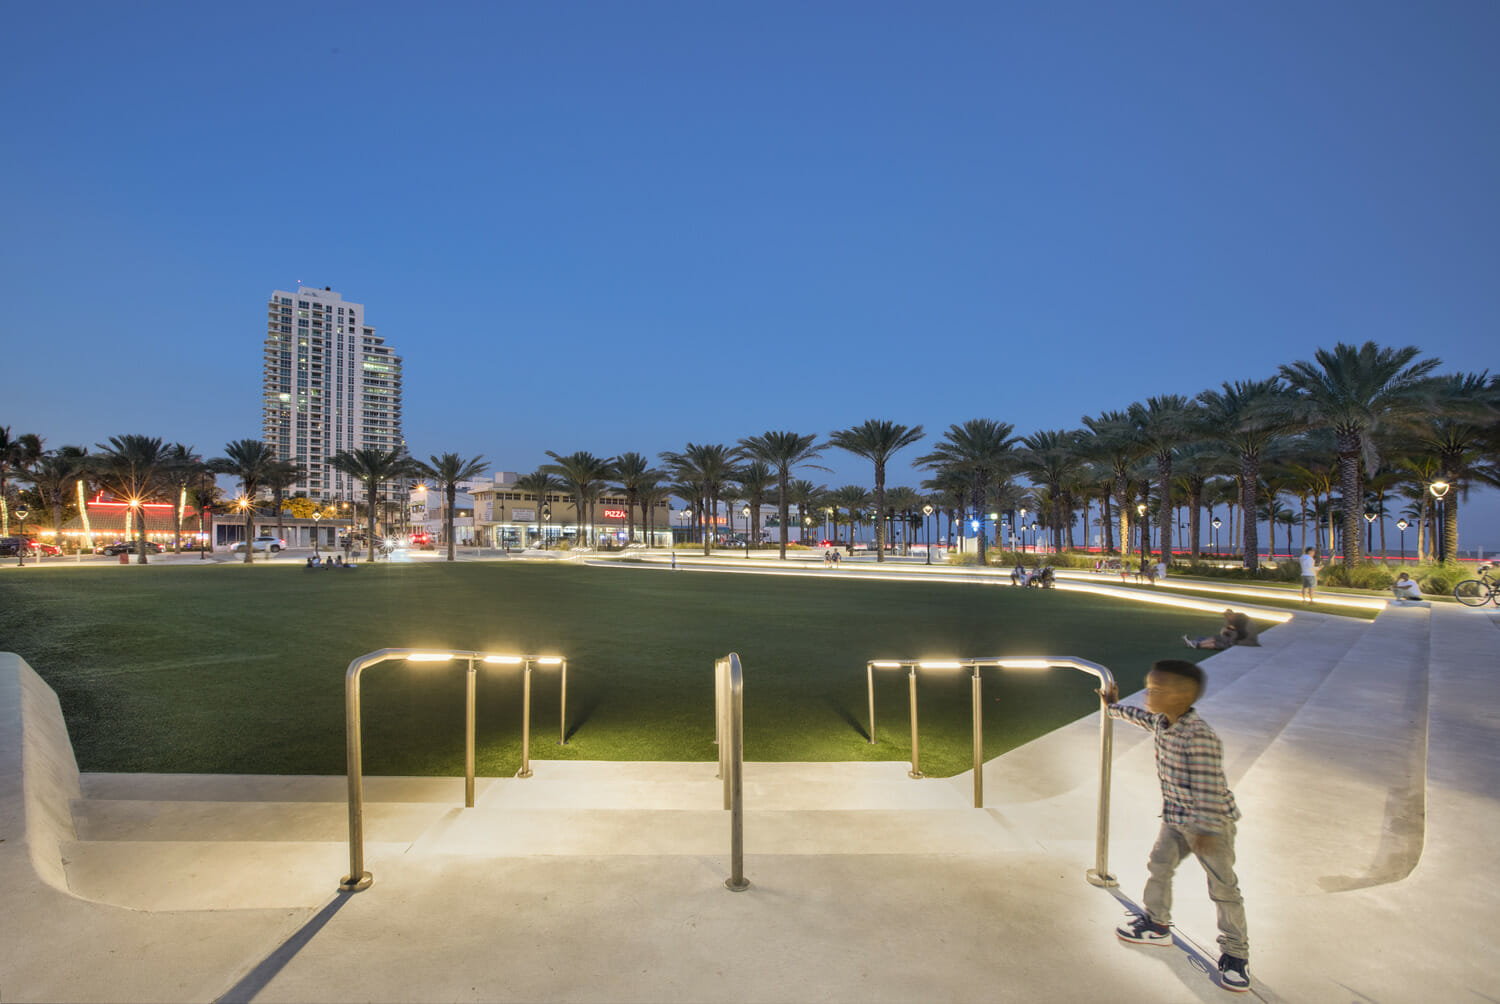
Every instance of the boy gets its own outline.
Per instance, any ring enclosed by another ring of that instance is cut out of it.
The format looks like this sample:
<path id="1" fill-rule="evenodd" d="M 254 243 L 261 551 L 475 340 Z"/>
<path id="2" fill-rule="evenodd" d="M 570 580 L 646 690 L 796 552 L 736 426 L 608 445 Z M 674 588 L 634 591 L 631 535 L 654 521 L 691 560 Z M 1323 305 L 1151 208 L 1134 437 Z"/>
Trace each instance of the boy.
<path id="1" fill-rule="evenodd" d="M 1397 602 L 1410 601 L 1418 601 L 1422 599 L 1422 594 L 1416 581 L 1411 579 L 1408 573 L 1402 571 L 1393 585 L 1392 589 Z"/>
<path id="2" fill-rule="evenodd" d="M 1117 928 L 1116 934 L 1128 943 L 1171 946 L 1170 917 L 1172 879 L 1178 865 L 1191 851 L 1207 872 L 1210 898 L 1216 903 L 1218 915 L 1221 985 L 1237 993 L 1248 990 L 1248 939 L 1243 902 L 1233 869 L 1235 822 L 1241 817 L 1224 776 L 1222 743 L 1192 707 L 1204 690 L 1204 673 L 1196 664 L 1179 660 L 1155 661 L 1146 678 L 1146 709 L 1118 704 L 1118 688 L 1103 693 L 1111 717 L 1127 720 L 1154 733 L 1158 773 L 1163 793 L 1162 827 L 1147 864 L 1150 875 L 1142 900 L 1147 913 Z"/>

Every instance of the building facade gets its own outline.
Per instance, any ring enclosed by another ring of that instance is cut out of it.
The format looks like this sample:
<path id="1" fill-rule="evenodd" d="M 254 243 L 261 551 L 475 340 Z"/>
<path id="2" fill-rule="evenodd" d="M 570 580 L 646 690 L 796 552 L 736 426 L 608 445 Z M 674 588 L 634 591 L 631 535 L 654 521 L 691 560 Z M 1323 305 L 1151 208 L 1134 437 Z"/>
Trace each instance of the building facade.
<path id="1" fill-rule="evenodd" d="M 567 547 L 588 542 L 603 547 L 623 547 L 632 542 L 629 537 L 630 515 L 624 496 L 605 493 L 593 504 L 593 526 L 581 526 L 572 495 L 566 491 L 554 491 L 540 502 L 535 494 L 519 491 L 512 481 L 474 487 L 470 493 L 473 503 L 473 529 L 475 542 L 481 546 L 500 548 Z M 634 506 L 634 542 L 656 547 L 671 546 L 671 509 L 664 499 L 651 510 L 649 533 L 646 518 L 640 506 Z"/>
<path id="2" fill-rule="evenodd" d="M 274 448 L 281 459 L 299 461 L 307 474 L 287 491 L 322 501 L 360 497 L 360 484 L 349 476 L 333 469 L 328 461 L 340 451 L 362 449 L 405 449 L 401 423 L 402 401 L 402 361 L 365 320 L 365 306 L 347 301 L 329 288 L 300 287 L 295 293 L 273 290 L 268 305 L 268 325 L 263 354 L 263 439 Z"/>

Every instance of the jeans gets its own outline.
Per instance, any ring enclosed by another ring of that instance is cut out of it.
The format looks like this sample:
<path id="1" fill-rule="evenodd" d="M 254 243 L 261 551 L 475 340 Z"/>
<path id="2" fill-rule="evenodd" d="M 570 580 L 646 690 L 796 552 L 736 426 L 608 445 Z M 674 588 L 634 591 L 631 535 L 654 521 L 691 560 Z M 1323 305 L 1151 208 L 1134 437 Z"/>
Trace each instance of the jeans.
<path id="1" fill-rule="evenodd" d="M 1216 906 L 1220 935 L 1217 939 L 1223 953 L 1249 959 L 1247 924 L 1243 902 L 1233 867 L 1235 859 L 1234 844 L 1236 829 L 1234 822 L 1226 819 L 1221 832 L 1215 836 L 1213 849 L 1197 856 L 1207 875 L 1209 894 Z M 1179 863 L 1192 852 L 1187 840 L 1187 830 L 1175 824 L 1164 822 L 1148 862 L 1149 877 L 1143 896 L 1143 904 L 1151 920 L 1156 924 L 1169 925 L 1172 900 L 1172 880 Z"/>

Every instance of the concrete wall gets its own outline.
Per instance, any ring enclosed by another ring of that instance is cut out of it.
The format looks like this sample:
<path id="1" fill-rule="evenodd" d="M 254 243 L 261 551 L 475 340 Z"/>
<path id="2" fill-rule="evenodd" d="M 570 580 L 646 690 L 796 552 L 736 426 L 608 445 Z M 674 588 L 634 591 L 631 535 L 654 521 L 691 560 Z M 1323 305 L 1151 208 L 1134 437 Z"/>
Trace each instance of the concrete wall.
<path id="1" fill-rule="evenodd" d="M 60 844 L 76 839 L 71 813 L 71 800 L 82 797 L 78 769 L 56 693 L 15 653 L 0 653 L 0 835 L 7 844 L 24 844 L 36 874 L 49 885 L 66 893 L 68 886 L 62 863 Z"/>

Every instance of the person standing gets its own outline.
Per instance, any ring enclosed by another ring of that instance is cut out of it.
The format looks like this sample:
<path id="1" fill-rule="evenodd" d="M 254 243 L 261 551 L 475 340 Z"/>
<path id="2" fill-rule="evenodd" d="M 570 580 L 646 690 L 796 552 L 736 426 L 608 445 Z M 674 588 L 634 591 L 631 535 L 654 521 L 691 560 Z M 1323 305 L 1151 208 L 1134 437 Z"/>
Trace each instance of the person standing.
<path id="1" fill-rule="evenodd" d="M 1146 708 L 1119 704 L 1117 686 L 1100 692 L 1110 717 L 1129 721 L 1153 733 L 1158 774 L 1163 798 L 1162 825 L 1148 861 L 1149 875 L 1142 899 L 1146 913 L 1116 928 L 1119 939 L 1134 944 L 1168 947 L 1172 944 L 1171 924 L 1172 880 L 1179 863 L 1190 854 L 1196 856 L 1207 874 L 1209 894 L 1216 906 L 1221 956 L 1218 965 L 1222 987 L 1240 993 L 1250 988 L 1248 932 L 1244 904 L 1234 870 L 1236 825 L 1241 816 L 1224 774 L 1222 743 L 1214 731 L 1196 712 L 1194 705 L 1204 692 L 1205 676 L 1199 665 L 1181 660 L 1158 660 L 1146 676 Z"/>
<path id="2" fill-rule="evenodd" d="M 1312 547 L 1304 547 L 1304 553 L 1299 557 L 1301 581 L 1301 598 L 1309 602 L 1313 602 L 1318 568 Z"/>

